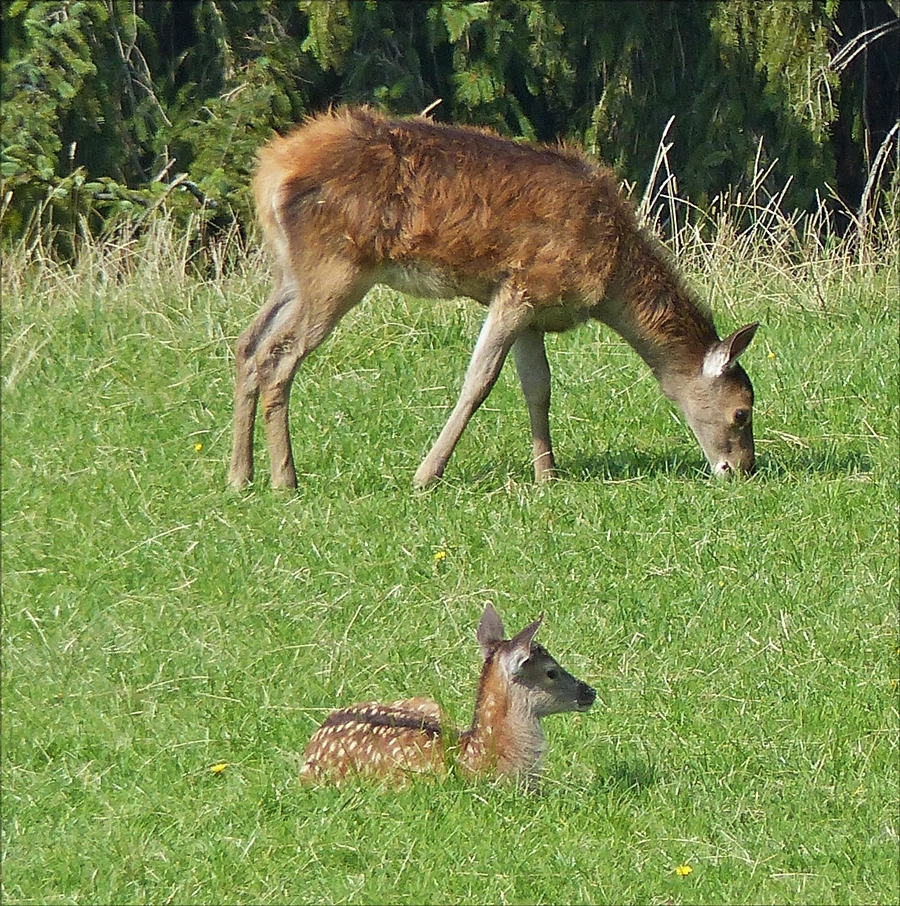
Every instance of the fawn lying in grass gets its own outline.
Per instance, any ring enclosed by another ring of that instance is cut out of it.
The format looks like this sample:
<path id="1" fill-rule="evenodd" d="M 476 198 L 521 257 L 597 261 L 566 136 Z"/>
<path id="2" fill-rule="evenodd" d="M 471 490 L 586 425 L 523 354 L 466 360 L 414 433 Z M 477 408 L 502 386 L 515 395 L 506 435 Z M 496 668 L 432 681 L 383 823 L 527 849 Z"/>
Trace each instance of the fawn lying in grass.
<path id="1" fill-rule="evenodd" d="M 532 787 L 536 784 L 546 744 L 539 720 L 552 713 L 589 710 L 595 699 L 596 691 L 564 670 L 544 648 L 533 641 L 543 615 L 509 640 L 505 640 L 502 622 L 492 605 L 487 603 L 476 634 L 484 660 L 471 728 L 459 733 L 444 728 L 438 704 L 422 697 L 388 704 L 363 703 L 333 712 L 309 741 L 301 774 L 302 780 L 339 782 L 349 776 L 373 777 L 395 786 L 402 786 L 411 775 L 421 773 L 443 774 L 454 761 L 468 776 L 511 776 Z"/>

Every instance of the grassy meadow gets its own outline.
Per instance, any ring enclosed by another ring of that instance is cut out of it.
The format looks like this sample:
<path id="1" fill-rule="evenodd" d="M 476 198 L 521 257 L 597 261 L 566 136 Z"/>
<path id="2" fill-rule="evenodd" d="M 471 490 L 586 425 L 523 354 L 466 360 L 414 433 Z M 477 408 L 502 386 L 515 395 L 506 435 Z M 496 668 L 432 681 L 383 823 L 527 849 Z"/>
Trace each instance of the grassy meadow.
<path id="1" fill-rule="evenodd" d="M 160 903 L 897 903 L 900 864 L 898 670 L 898 285 L 896 248 L 872 255 L 765 235 L 682 242 L 678 256 L 723 333 L 757 318 L 763 325 L 742 360 L 755 384 L 758 475 L 744 482 L 712 483 L 688 429 L 629 346 L 598 324 L 550 339 L 554 441 L 563 479 L 549 486 L 532 485 L 527 417 L 511 366 L 471 423 L 438 487 L 413 493 L 411 479 L 453 404 L 483 314 L 469 301 L 423 302 L 377 288 L 302 367 L 293 391 L 292 427 L 300 487 L 296 493 L 271 492 L 263 433 L 257 428 L 257 486 L 242 494 L 225 490 L 231 439 L 233 342 L 269 292 L 266 261 L 231 244 L 201 278 L 184 267 L 188 251 L 162 223 L 139 240 L 88 246 L 74 269 L 53 263 L 38 245 L 4 254 L 2 321 L 2 896 L 9 904 Z M 488 599 L 514 632 L 545 611 L 539 638 L 569 670 L 599 690 L 592 712 L 548 718 L 549 751 L 544 796 L 454 777 L 394 793 L 369 786 L 309 790 L 297 782 L 304 746 L 330 708 L 362 700 L 433 695 L 461 726 L 469 720 L 480 663 L 474 629 Z"/>

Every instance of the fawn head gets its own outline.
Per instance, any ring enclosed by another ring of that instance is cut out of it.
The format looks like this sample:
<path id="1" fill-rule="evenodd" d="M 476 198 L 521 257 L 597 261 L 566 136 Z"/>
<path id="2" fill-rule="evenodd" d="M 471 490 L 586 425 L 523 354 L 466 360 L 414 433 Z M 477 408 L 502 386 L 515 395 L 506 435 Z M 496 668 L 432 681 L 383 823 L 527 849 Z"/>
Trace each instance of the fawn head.
<path id="1" fill-rule="evenodd" d="M 477 631 L 477 637 L 486 666 L 481 684 L 489 681 L 492 666 L 499 675 L 494 679 L 505 688 L 510 700 L 510 710 L 520 710 L 537 719 L 551 714 L 572 711 L 587 711 L 597 698 L 595 690 L 563 669 L 542 645 L 532 641 L 543 620 L 543 615 L 510 639 L 505 641 L 503 625 L 494 607 L 488 602 Z"/>

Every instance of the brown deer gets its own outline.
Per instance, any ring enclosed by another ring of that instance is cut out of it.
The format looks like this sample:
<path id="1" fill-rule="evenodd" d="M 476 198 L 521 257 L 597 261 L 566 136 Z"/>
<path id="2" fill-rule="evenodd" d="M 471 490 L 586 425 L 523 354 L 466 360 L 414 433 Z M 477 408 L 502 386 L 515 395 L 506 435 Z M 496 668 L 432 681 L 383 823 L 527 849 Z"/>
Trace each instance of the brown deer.
<path id="1" fill-rule="evenodd" d="M 234 442 L 229 481 L 237 489 L 252 481 L 254 415 L 261 395 L 274 487 L 297 487 L 288 423 L 289 392 L 298 367 L 376 282 L 423 297 L 468 296 L 487 306 L 487 315 L 468 368 L 459 399 L 439 437 L 415 474 L 414 484 L 422 488 L 439 479 L 469 419 L 489 393 L 511 348 L 530 416 L 536 481 L 556 476 L 549 426 L 550 374 L 543 334 L 564 331 L 594 317 L 622 335 L 653 370 L 664 394 L 682 410 L 716 476 L 750 472 L 754 466 L 751 381 L 737 360 L 749 344 L 759 324 L 748 324 L 721 341 L 711 318 L 681 285 L 661 246 L 640 231 L 630 204 L 620 195 L 613 174 L 570 149 L 519 144 L 485 130 L 436 124 L 422 117 L 397 121 L 363 107 L 321 115 L 261 148 L 254 189 L 260 223 L 275 257 L 276 285 L 267 303 L 237 342 Z"/>
<path id="2" fill-rule="evenodd" d="M 502 622 L 491 604 L 487 603 L 476 634 L 484 660 L 471 728 L 461 733 L 445 729 L 437 702 L 420 698 L 383 704 L 365 703 L 334 711 L 310 739 L 301 773 L 301 780 L 339 782 L 348 777 L 371 777 L 393 786 L 403 786 L 410 776 L 423 773 L 443 775 L 449 764 L 456 764 L 469 776 L 511 776 L 535 789 L 546 744 L 539 720 L 553 713 L 589 710 L 595 699 L 596 691 L 564 670 L 544 648 L 533 641 L 543 615 L 509 640 L 505 640 Z"/>

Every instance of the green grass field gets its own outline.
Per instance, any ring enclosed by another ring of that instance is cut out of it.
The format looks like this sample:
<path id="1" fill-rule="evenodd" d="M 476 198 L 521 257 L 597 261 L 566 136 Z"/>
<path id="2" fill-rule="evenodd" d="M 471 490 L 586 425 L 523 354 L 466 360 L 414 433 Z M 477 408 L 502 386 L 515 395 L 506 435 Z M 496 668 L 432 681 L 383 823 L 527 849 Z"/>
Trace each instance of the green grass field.
<path id="1" fill-rule="evenodd" d="M 152 234 L 132 253 L 92 250 L 73 272 L 21 252 L 4 256 L 2 456 L 3 587 L 2 890 L 4 903 L 896 903 L 898 899 L 898 730 L 898 293 L 895 251 L 864 266 L 841 248 L 790 262 L 781 254 L 736 255 L 730 248 L 684 250 L 690 278 L 713 308 L 722 333 L 755 318 L 763 325 L 743 361 L 755 384 L 758 473 L 750 482 L 715 483 L 707 479 L 698 446 L 637 355 L 598 324 L 550 340 L 556 458 L 566 477 L 551 486 L 532 486 L 527 417 L 510 367 L 470 425 L 439 486 L 427 493 L 412 493 L 411 478 L 454 401 L 482 314 L 470 302 L 425 303 L 376 289 L 302 369 L 294 386 L 292 424 L 300 486 L 296 494 L 270 492 L 263 432 L 257 431 L 257 488 L 242 495 L 227 491 L 234 339 L 268 293 L 268 272 L 254 257 L 207 281 L 183 276 L 177 244 Z M 479 669 L 475 629 L 485 601 L 492 600 L 511 631 L 546 612 L 539 637 L 569 670 L 598 688 L 594 710 L 545 721 L 550 745 L 544 796 L 453 778 L 394 793 L 370 787 L 304 789 L 296 779 L 308 736 L 332 707 L 361 700 L 433 695 L 461 726 L 468 721 Z"/>

